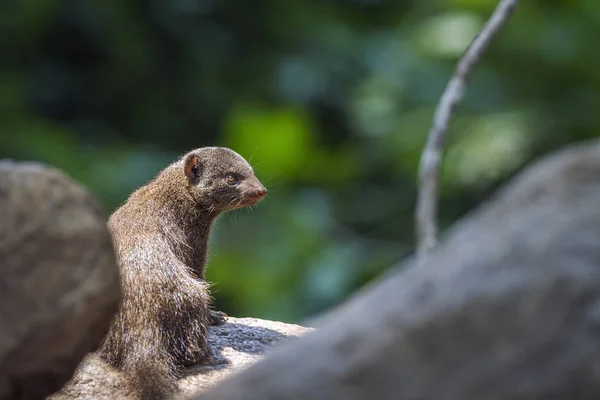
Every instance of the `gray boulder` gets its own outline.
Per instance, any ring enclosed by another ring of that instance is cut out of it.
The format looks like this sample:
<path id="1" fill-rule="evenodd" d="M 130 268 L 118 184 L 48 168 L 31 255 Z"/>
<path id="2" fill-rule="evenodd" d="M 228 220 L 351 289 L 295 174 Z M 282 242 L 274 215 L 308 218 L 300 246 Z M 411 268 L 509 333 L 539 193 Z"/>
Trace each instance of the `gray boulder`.
<path id="1" fill-rule="evenodd" d="M 71 377 L 75 369 L 86 354 L 96 348 L 107 331 L 111 320 L 118 307 L 120 293 L 117 267 L 109 234 L 105 224 L 106 216 L 96 201 L 86 190 L 57 170 L 37 163 L 0 161 L 0 350 L 0 399 L 41 399 L 61 388 Z"/>

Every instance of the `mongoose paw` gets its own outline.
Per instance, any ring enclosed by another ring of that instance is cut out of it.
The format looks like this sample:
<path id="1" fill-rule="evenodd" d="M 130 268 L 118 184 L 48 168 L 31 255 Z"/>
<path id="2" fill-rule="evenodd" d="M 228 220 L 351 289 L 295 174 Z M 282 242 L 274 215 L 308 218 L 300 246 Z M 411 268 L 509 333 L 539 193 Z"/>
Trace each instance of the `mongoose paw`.
<path id="1" fill-rule="evenodd" d="M 211 310 L 209 312 L 209 324 L 212 325 L 220 325 L 224 323 L 228 320 L 228 318 L 227 314 L 221 311 Z"/>

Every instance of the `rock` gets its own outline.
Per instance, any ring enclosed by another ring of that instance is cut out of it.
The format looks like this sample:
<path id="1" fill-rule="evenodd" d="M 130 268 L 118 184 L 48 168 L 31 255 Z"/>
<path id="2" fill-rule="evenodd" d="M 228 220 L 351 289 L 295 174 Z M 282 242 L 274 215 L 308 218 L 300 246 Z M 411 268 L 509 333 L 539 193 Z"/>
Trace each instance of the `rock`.
<path id="1" fill-rule="evenodd" d="M 180 386 L 185 393 L 200 392 L 213 386 L 223 379 L 231 374 L 247 367 L 264 357 L 264 353 L 284 340 L 296 338 L 313 329 L 293 324 L 249 318 L 230 318 L 226 324 L 209 328 L 208 342 L 212 352 L 212 360 L 205 365 L 198 365 L 187 370 L 186 377 L 180 381 Z"/>
<path id="2" fill-rule="evenodd" d="M 196 396 L 196 400 L 365 399 L 392 400 L 415 399 L 442 400 L 517 399 L 594 399 L 600 391 L 600 141 L 593 141 L 564 150 L 533 164 L 489 202 L 455 225 L 433 254 L 422 262 L 405 264 L 405 269 L 363 289 L 344 304 L 321 318 L 316 330 L 295 341 L 279 347 L 261 361 L 223 381 L 214 388 Z"/>
<path id="3" fill-rule="evenodd" d="M 264 353 L 279 342 L 299 336 L 311 329 L 301 326 L 250 318 L 234 318 L 230 317 L 228 322 L 220 326 L 209 327 L 208 343 L 211 347 L 213 355 L 211 360 L 202 365 L 195 365 L 186 370 L 179 382 L 182 396 L 188 396 L 213 386 L 232 373 L 247 367 L 263 357 Z M 60 393 L 54 395 L 49 399 L 56 400 L 63 400 L 81 398 L 108 399 L 126 399 L 130 398 L 121 373 L 112 368 L 98 357 L 93 354 L 88 356 L 78 369 L 73 378 Z"/>
<path id="4" fill-rule="evenodd" d="M 2 264 L 0 283 L 0 399 L 41 399 L 59 389 L 69 380 L 78 364 L 86 354 L 96 348 L 107 331 L 111 320 L 118 307 L 120 295 L 117 267 L 104 213 L 94 198 L 79 185 L 55 169 L 37 163 L 0 161 L 0 257 Z"/>

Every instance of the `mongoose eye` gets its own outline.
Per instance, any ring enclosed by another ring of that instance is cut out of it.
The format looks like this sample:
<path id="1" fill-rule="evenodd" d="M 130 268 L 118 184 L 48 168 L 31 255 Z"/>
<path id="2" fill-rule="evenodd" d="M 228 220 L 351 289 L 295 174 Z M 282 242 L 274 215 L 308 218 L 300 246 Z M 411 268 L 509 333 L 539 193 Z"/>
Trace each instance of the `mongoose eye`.
<path id="1" fill-rule="evenodd" d="M 226 182 L 230 185 L 236 185 L 234 184 L 238 183 L 238 178 L 232 174 L 228 174 L 226 178 Z"/>

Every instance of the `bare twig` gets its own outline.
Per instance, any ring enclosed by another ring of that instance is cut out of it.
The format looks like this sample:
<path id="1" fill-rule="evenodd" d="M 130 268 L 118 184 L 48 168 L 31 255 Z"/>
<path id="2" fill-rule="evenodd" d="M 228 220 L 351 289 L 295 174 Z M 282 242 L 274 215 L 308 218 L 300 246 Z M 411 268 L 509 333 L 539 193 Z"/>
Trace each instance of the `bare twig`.
<path id="1" fill-rule="evenodd" d="M 437 221 L 438 193 L 440 166 L 447 130 L 456 107 L 462 99 L 467 81 L 481 58 L 485 50 L 508 20 L 519 0 L 500 0 L 495 10 L 480 32 L 476 36 L 459 61 L 454 74 L 445 89 L 439 102 L 433 118 L 433 126 L 429 132 L 428 139 L 420 160 L 419 171 L 419 189 L 415 217 L 417 241 L 417 252 L 419 256 L 425 255 L 436 245 L 438 232 Z"/>

